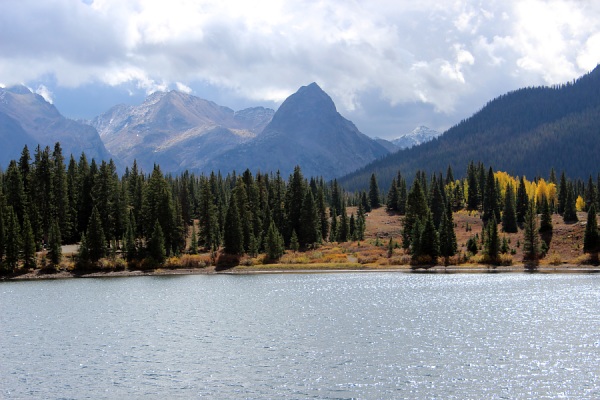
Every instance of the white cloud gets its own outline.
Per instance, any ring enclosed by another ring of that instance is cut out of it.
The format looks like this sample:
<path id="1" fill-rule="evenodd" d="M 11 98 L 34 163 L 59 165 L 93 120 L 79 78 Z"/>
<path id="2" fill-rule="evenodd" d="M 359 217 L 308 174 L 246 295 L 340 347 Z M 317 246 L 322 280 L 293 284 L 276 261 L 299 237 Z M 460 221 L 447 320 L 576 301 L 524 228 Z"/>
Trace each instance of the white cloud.
<path id="1" fill-rule="evenodd" d="M 180 82 L 176 82 L 176 87 L 178 91 L 188 94 L 190 94 L 192 93 L 192 89 L 188 86 Z"/>
<path id="2" fill-rule="evenodd" d="M 200 82 L 255 101 L 281 101 L 300 86 L 316 80 L 333 97 L 341 111 L 358 114 L 369 100 L 366 93 L 375 93 L 392 108 L 403 104 L 426 103 L 438 112 L 461 118 L 493 97 L 520 86 L 556 83 L 573 79 L 594 67 L 600 59 L 600 4 L 590 1 L 552 0 L 479 1 L 473 0 L 402 2 L 390 0 L 375 0 L 367 2 L 340 2 L 333 0 L 298 2 L 271 0 L 256 2 L 213 0 L 172 0 L 167 3 L 141 0 L 97 0 L 89 2 L 23 0 L 19 2 L 0 2 L 0 36 L 12 39 L 0 41 L 0 75 L 6 83 L 33 82 L 51 75 L 59 86 L 75 87 L 93 82 L 114 86 L 132 84 L 147 93 L 174 87 L 189 92 Z"/>
<path id="3" fill-rule="evenodd" d="M 44 85 L 40 84 L 36 90 L 35 93 L 36 93 L 44 98 L 48 103 L 53 104 L 53 95 L 51 91 Z"/>

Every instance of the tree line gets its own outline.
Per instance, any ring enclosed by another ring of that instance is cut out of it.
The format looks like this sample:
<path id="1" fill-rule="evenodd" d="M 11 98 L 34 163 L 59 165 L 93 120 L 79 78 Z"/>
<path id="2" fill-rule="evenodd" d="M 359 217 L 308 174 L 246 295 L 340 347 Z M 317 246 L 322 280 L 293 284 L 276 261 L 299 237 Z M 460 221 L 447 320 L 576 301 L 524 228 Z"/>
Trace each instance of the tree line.
<path id="1" fill-rule="evenodd" d="M 482 237 L 485 261 L 492 264 L 500 262 L 500 254 L 508 250 L 507 243 L 500 243 L 499 232 L 515 233 L 523 229 L 525 261 L 535 262 L 546 254 L 552 237 L 552 213 L 561 215 L 565 223 L 574 223 L 578 221 L 577 211 L 588 211 L 583 252 L 595 254 L 599 249 L 596 210 L 600 210 L 600 173 L 595 180 L 590 176 L 587 182 L 567 179 L 563 171 L 558 179 L 556 173 L 552 168 L 548 180 L 539 177 L 529 182 L 524 176 L 513 177 L 503 172 L 495 172 L 491 166 L 487 170 L 483 163 L 470 161 L 466 169 L 465 179 L 455 179 L 452 168 L 448 167 L 445 177 L 440 173 L 429 176 L 423 171 L 417 171 L 409 189 L 405 179 L 399 171 L 392 179 L 389 190 L 385 196 L 387 209 L 396 212 L 403 217 L 402 245 L 412 256 L 414 261 L 434 262 L 439 257 L 447 258 L 456 254 L 457 250 L 453 212 L 463 210 L 480 212 L 484 227 Z M 475 238 L 470 238 L 468 248 L 471 253 L 478 253 Z M 375 175 L 371 174 L 371 191 L 376 190 Z"/>
<path id="2" fill-rule="evenodd" d="M 176 176 L 163 173 L 157 164 L 149 174 L 140 170 L 135 162 L 120 176 L 113 161 L 98 163 L 82 154 L 77 161 L 72 155 L 66 164 L 59 142 L 52 149 L 37 147 L 32 156 L 25 146 L 19 160 L 12 160 L 5 171 L 0 171 L 0 263 L 3 274 L 39 266 L 36 253 L 43 249 L 42 267 L 54 268 L 62 261 L 61 245 L 80 243 L 76 261 L 80 268 L 90 267 L 105 257 L 118 257 L 133 265 L 152 268 L 164 262 L 167 257 L 200 251 L 236 255 L 265 253 L 269 259 L 276 260 L 288 249 L 295 250 L 315 248 L 324 242 L 364 241 L 367 214 L 374 208 L 385 205 L 389 212 L 397 214 L 402 222 L 402 246 L 416 263 L 435 263 L 441 258 L 446 262 L 458 252 L 453 213 L 461 210 L 478 211 L 484 223 L 483 242 L 487 262 L 496 263 L 507 246 L 499 240 L 499 229 L 508 233 L 524 230 L 526 258 L 534 261 L 543 255 L 551 238 L 553 213 L 561 214 L 566 223 L 577 222 L 577 211 L 588 211 L 588 226 L 584 240 L 584 251 L 592 253 L 598 250 L 598 235 L 595 216 L 600 207 L 600 175 L 587 181 L 569 180 L 563 172 L 559 177 L 552 169 L 548 180 L 539 177 L 529 182 L 525 177 L 514 177 L 470 161 L 463 179 L 455 179 L 451 166 L 446 172 L 429 175 L 417 170 L 410 187 L 400 171 L 394 176 L 387 191 L 380 191 L 376 175 L 372 173 L 368 190 L 347 193 L 336 180 L 327 183 L 321 178 L 305 178 L 299 166 L 286 180 L 277 172 L 252 174 L 248 169 L 239 175 L 214 173 L 198 175 L 186 172 Z M 469 246 L 470 251 L 477 252 L 477 246 Z M 350 216 L 347 207 L 353 207 Z"/>
<path id="3" fill-rule="evenodd" d="M 252 174 L 248 169 L 239 176 L 235 172 L 224 177 L 219 172 L 201 176 L 186 172 L 178 176 L 164 175 L 157 164 L 148 175 L 140 170 L 135 161 L 120 177 L 113 161 L 89 161 L 83 153 L 77 162 L 72 155 L 66 164 L 59 142 L 52 149 L 37 147 L 32 158 L 28 148 L 24 147 L 20 159 L 11 161 L 6 171 L 0 171 L 0 260 L 4 273 L 34 267 L 36 252 L 46 248 L 48 257 L 42 261 L 49 266 L 58 265 L 61 259 L 61 245 L 79 243 L 78 266 L 91 266 L 102 258 L 119 253 L 129 262 L 147 261 L 148 265 L 159 265 L 167 257 L 201 249 L 215 252 L 220 249 L 233 255 L 266 253 L 276 260 L 286 248 L 305 249 L 327 241 L 363 240 L 365 228 L 365 210 L 361 207 L 349 216 L 346 209 L 348 195 L 335 182 L 327 183 L 321 178 L 305 178 L 298 166 L 287 180 L 278 172 Z"/>

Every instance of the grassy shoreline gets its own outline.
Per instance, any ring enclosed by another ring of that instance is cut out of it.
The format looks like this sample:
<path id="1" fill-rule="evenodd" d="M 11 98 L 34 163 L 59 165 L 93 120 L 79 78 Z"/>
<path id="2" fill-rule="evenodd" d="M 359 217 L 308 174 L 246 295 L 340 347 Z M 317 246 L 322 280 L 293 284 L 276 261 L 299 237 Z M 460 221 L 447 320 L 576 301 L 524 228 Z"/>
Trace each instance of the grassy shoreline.
<path id="1" fill-rule="evenodd" d="M 471 264 L 473 265 L 446 266 L 440 265 L 414 268 L 416 267 L 408 265 L 365 265 L 353 263 L 341 264 L 274 264 L 250 266 L 239 266 L 222 270 L 218 270 L 213 267 L 200 268 L 194 269 L 186 268 L 143 270 L 130 270 L 99 272 L 87 272 L 61 271 L 54 273 L 44 273 L 38 269 L 19 275 L 4 277 L 0 278 L 0 281 L 42 280 L 53 279 L 92 278 L 130 277 L 141 276 L 210 275 L 278 274 L 295 273 L 341 273 L 374 272 L 421 273 L 438 273 L 442 274 L 469 273 L 600 273 L 600 266 L 567 264 L 555 266 L 549 265 L 542 265 L 532 268 L 524 265 L 498 266 Z"/>

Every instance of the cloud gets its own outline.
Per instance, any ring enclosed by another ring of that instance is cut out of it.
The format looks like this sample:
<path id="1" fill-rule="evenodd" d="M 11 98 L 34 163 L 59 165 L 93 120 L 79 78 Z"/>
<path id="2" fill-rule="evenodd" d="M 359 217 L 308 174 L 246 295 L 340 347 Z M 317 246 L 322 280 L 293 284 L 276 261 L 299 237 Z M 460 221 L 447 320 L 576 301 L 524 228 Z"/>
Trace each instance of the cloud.
<path id="1" fill-rule="evenodd" d="M 427 0 L 416 2 L 377 0 L 366 2 L 338 2 L 333 0 L 290 2 L 272 0 L 256 2 L 204 0 L 200 1 L 176 0 L 165 2 L 105 0 L 86 1 L 56 0 L 24 0 L 0 3 L 0 46 L 0 76 L 7 84 L 37 81 L 50 77 L 58 86 L 73 87 L 95 83 L 113 86 L 132 85 L 147 93 L 174 88 L 189 92 L 198 84 L 207 85 L 252 101 L 281 101 L 300 86 L 316 80 L 333 97 L 341 111 L 358 116 L 376 92 L 393 113 L 403 104 L 422 103 L 456 121 L 467 116 L 491 98 L 521 86 L 558 83 L 573 79 L 594 67 L 600 59 L 600 6 L 591 1 L 550 0 L 476 1 L 457 0 L 450 3 Z"/>
<path id="2" fill-rule="evenodd" d="M 36 93 L 44 98 L 48 103 L 53 104 L 53 95 L 51 91 L 44 85 L 39 85 L 35 92 Z"/>

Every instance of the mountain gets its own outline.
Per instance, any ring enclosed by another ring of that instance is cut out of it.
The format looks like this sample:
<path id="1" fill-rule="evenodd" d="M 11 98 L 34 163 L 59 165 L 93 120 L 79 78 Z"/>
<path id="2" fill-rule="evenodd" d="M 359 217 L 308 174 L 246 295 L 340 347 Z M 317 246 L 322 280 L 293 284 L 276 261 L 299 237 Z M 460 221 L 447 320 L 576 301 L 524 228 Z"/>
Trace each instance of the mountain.
<path id="1" fill-rule="evenodd" d="M 0 138 L 2 138 L 3 148 L 0 152 L 0 165 L 6 165 L 12 159 L 18 159 L 25 144 L 29 147 L 32 154 L 37 145 L 48 146 L 52 149 L 56 142 L 60 142 L 65 158 L 72 154 L 77 160 L 83 151 L 89 159 L 108 160 L 112 157 L 105 147 L 96 130 L 88 125 L 66 118 L 60 114 L 56 108 L 41 97 L 22 85 L 8 88 L 0 88 Z"/>
<path id="2" fill-rule="evenodd" d="M 155 163 L 159 163 L 164 171 L 179 172 L 186 169 L 205 171 L 205 166 L 208 161 L 235 147 L 256 137 L 271 120 L 275 111 L 261 107 L 251 108 L 235 112 L 228 108 L 194 96 L 176 91 L 158 92 L 151 95 L 139 106 L 117 105 L 90 122 L 95 127 L 109 150 L 128 166 L 135 160 L 146 171 L 150 171 Z"/>
<path id="3" fill-rule="evenodd" d="M 322 176 L 329 179 L 346 174 L 389 153 L 383 146 L 360 132 L 353 123 L 339 114 L 332 99 L 315 83 L 301 88 L 285 100 L 274 115 L 272 120 L 256 138 L 232 149 L 207 163 L 208 170 L 241 171 L 246 169 L 266 171 L 280 171 L 284 176 L 292 172 L 295 165 L 300 165 L 305 176 Z"/>
<path id="4" fill-rule="evenodd" d="M 464 176 L 467 165 L 471 160 L 492 166 L 496 170 L 502 170 L 517 175 L 525 175 L 531 178 L 538 176 L 547 176 L 553 167 L 559 174 L 563 170 L 569 177 L 586 179 L 590 173 L 594 175 L 600 170 L 597 162 L 600 151 L 600 66 L 573 82 L 558 86 L 527 88 L 508 93 L 491 101 L 471 117 L 462 121 L 434 140 L 390 155 L 338 180 L 347 190 L 368 189 L 370 173 L 377 173 L 380 187 L 387 189 L 393 176 L 399 171 L 408 179 L 412 179 L 418 169 L 430 172 L 445 172 L 448 166 L 452 166 L 455 177 Z"/>
<path id="5" fill-rule="evenodd" d="M 419 126 L 411 132 L 407 134 L 402 135 L 390 141 L 399 148 L 397 149 L 403 149 L 408 148 L 425 143 L 432 140 L 441 135 L 441 133 L 425 126 Z"/>

